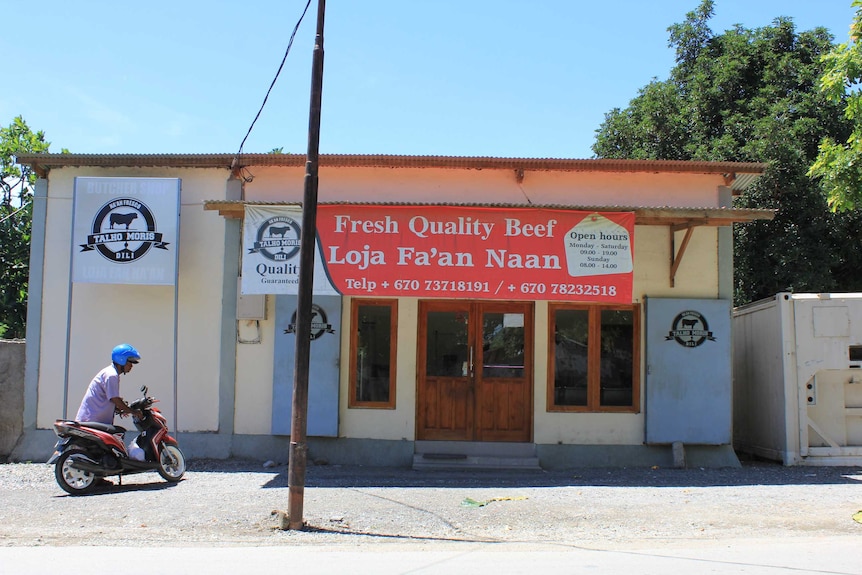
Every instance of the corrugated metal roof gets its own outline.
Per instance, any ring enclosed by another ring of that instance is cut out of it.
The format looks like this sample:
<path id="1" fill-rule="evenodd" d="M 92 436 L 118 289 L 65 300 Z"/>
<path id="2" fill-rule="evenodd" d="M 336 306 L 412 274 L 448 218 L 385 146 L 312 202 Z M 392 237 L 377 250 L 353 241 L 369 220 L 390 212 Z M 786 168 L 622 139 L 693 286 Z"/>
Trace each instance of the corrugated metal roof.
<path id="1" fill-rule="evenodd" d="M 473 157 L 447 156 L 354 155 L 336 154 L 321 154 L 319 158 L 319 167 L 441 168 L 460 169 L 507 169 L 529 171 L 647 172 L 652 173 L 687 173 L 718 174 L 724 177 L 727 184 L 737 191 L 743 190 L 761 175 L 766 168 L 765 163 L 652 160 Z M 228 154 L 22 154 L 17 157 L 17 162 L 32 166 L 38 174 L 43 175 L 53 168 L 70 167 L 152 167 L 236 169 L 242 167 L 267 166 L 305 166 L 306 156 L 298 154 L 243 154 L 239 156 Z"/>

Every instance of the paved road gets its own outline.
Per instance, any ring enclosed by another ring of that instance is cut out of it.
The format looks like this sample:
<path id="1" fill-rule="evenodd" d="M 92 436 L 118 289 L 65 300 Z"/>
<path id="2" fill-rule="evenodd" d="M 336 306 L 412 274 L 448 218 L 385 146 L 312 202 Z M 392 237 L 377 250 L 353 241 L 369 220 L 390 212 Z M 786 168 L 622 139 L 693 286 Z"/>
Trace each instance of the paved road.
<path id="1" fill-rule="evenodd" d="M 673 548 L 619 550 L 560 549 L 559 545 L 495 543 L 467 543 L 442 551 L 430 549 L 405 551 L 402 546 L 381 544 L 348 550 L 341 546 L 307 547 L 161 547 L 157 550 L 119 547 L 18 547 L 0 548 L 0 574 L 53 575 L 75 565 L 93 565 L 107 557 L 107 564 L 117 565 L 117 571 L 130 575 L 159 573 L 163 575 L 257 573 L 300 573 L 304 575 L 346 573 L 454 575 L 460 573 L 530 574 L 541 573 L 586 573 L 598 575 L 640 574 L 704 574 L 791 575 L 809 574 L 857 575 L 862 572 L 862 546 L 858 537 L 820 537 L 798 539 L 788 542 L 762 541 L 726 541 L 719 545 L 684 543 Z M 151 563 L 120 561 L 120 557 L 139 557 Z"/>

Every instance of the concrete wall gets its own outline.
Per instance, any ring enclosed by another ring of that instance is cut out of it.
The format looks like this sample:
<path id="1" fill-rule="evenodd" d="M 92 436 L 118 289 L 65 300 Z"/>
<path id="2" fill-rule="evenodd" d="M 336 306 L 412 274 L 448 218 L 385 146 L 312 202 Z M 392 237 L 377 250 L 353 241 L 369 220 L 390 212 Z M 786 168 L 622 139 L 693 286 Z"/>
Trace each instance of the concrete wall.
<path id="1" fill-rule="evenodd" d="M 25 341 L 16 340 L 0 340 L 0 461 L 5 461 L 15 445 L 23 430 L 24 384 Z"/>

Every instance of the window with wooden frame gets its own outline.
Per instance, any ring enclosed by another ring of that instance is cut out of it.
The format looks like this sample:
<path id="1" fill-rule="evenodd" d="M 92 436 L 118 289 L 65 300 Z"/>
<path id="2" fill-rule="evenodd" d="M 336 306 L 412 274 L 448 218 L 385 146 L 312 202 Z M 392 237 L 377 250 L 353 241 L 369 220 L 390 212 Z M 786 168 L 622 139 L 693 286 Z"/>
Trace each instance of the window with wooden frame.
<path id="1" fill-rule="evenodd" d="M 397 336 L 397 300 L 373 300 L 353 299 L 351 303 L 351 326 L 349 408 L 395 408 L 395 389 Z"/>
<path id="2" fill-rule="evenodd" d="M 549 338 L 548 411 L 579 412 L 639 412 L 639 389 L 640 359 L 639 328 L 639 305 L 591 305 L 550 303 L 549 308 Z"/>

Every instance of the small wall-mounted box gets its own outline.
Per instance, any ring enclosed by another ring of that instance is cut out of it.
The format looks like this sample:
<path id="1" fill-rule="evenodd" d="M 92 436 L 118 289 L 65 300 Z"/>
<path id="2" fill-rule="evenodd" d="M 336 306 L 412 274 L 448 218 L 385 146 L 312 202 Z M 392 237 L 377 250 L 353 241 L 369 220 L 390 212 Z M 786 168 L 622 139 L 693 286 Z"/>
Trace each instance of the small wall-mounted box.
<path id="1" fill-rule="evenodd" d="M 236 318 L 239 320 L 266 320 L 266 295 L 262 294 L 249 294 L 243 295 L 241 292 L 241 276 L 237 284 L 237 306 Z"/>

